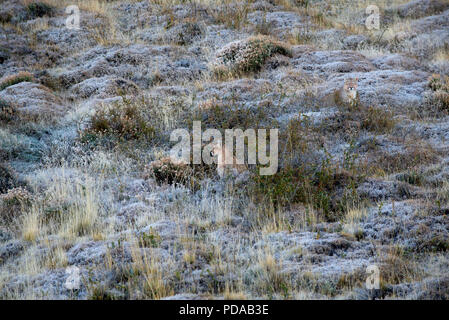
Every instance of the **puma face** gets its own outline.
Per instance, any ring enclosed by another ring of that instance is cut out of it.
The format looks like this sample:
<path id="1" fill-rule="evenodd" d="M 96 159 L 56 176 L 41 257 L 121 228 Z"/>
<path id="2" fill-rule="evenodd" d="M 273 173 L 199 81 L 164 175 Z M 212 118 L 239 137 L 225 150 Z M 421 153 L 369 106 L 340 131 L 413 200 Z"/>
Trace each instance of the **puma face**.
<path id="1" fill-rule="evenodd" d="M 357 83 L 358 79 L 357 78 L 355 79 L 347 79 L 345 82 L 344 87 L 344 91 L 346 96 L 350 101 L 347 102 L 351 102 L 357 99 L 357 89 L 358 85 Z"/>
<path id="2" fill-rule="evenodd" d="M 232 158 L 232 162 L 230 163 L 226 163 L 225 158 L 226 150 L 224 146 L 221 146 L 217 144 L 212 149 L 210 153 L 211 158 L 212 157 L 216 157 L 217 161 L 217 170 L 220 177 L 224 177 L 226 172 L 230 171 L 233 175 L 237 175 L 241 172 L 242 172 L 246 169 L 245 165 L 241 165 L 237 164 L 237 160 L 233 155 Z"/>

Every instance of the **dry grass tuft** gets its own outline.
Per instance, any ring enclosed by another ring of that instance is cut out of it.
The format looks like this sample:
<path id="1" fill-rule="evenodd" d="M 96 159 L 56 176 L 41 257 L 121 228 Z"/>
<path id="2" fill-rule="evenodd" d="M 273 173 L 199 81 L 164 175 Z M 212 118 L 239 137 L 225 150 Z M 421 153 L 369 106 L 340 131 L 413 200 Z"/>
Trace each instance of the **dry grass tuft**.
<path id="1" fill-rule="evenodd" d="M 428 86 L 432 91 L 430 99 L 430 103 L 437 107 L 440 110 L 444 111 L 449 112 L 449 76 L 443 76 L 438 74 L 434 74 L 429 78 L 428 82 Z"/>

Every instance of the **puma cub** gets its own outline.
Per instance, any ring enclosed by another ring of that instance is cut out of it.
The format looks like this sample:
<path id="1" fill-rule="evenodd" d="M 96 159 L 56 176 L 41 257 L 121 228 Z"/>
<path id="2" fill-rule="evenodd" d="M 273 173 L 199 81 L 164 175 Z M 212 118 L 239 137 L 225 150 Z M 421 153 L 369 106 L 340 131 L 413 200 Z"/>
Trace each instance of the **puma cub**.
<path id="1" fill-rule="evenodd" d="M 345 80 L 343 87 L 324 97 L 323 100 L 326 106 L 331 106 L 345 104 L 343 105 L 348 105 L 352 107 L 356 107 L 358 103 L 358 94 L 357 90 L 358 84 L 358 78 L 351 78 Z"/>
<path id="2" fill-rule="evenodd" d="M 225 150 L 226 150 L 225 146 L 221 146 L 220 144 L 216 144 L 212 149 L 210 153 L 211 157 L 217 157 L 217 172 L 222 179 L 225 175 L 225 173 L 231 172 L 235 176 L 236 176 L 243 172 L 247 171 L 247 166 L 244 164 L 237 164 L 236 156 L 232 155 L 232 163 L 226 163 L 225 158 Z M 232 152 L 230 150 L 230 155 Z"/>

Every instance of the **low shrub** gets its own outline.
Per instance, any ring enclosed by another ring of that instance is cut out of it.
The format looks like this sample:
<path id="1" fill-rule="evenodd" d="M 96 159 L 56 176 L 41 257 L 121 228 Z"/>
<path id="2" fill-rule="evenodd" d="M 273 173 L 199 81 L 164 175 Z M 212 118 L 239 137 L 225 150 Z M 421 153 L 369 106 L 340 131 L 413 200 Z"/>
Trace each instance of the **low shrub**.
<path id="1" fill-rule="evenodd" d="M 116 103 L 106 107 L 98 109 L 91 118 L 86 129 L 82 133 L 81 138 L 84 143 L 101 137 L 122 140 L 152 139 L 155 134 L 155 130 L 151 123 L 147 112 L 140 106 L 129 101 L 124 100 L 124 102 Z"/>
<path id="2" fill-rule="evenodd" d="M 42 2 L 32 2 L 27 5 L 27 9 L 28 13 L 31 18 L 36 18 L 46 16 L 51 16 L 52 12 L 53 12 L 53 8 L 47 4 L 46 4 Z"/>
<path id="3" fill-rule="evenodd" d="M 194 191 L 198 190 L 203 179 L 209 176 L 213 176 L 216 171 L 213 167 L 205 164 L 194 165 L 192 164 L 188 164 L 178 161 L 174 161 L 169 157 L 165 157 L 150 163 L 150 164 L 145 167 L 143 177 L 145 179 L 154 178 L 158 184 L 183 185 Z"/>
<path id="4" fill-rule="evenodd" d="M 372 164 L 371 170 L 377 168 L 386 173 L 393 173 L 408 170 L 413 170 L 423 165 L 428 165 L 434 163 L 436 163 L 439 158 L 439 154 L 430 144 L 416 142 L 406 147 L 408 148 L 402 152 L 393 153 L 389 152 L 376 152 L 371 156 L 373 165 Z"/>
<path id="5" fill-rule="evenodd" d="M 179 162 L 174 162 L 170 157 L 166 157 L 159 160 L 154 161 L 148 166 L 147 166 L 145 171 L 146 173 L 145 177 L 148 178 L 153 177 L 158 183 L 177 184 L 183 184 L 187 182 L 191 176 L 191 172 L 190 167 L 186 164 Z"/>
<path id="6" fill-rule="evenodd" d="M 284 44 L 269 37 L 260 36 L 256 37 L 252 37 L 241 41 L 232 42 L 216 53 L 216 64 L 215 73 L 218 77 L 222 76 L 224 72 L 230 72 L 236 75 L 260 71 L 262 67 L 267 59 L 276 54 L 279 54 L 287 56 L 291 55 L 289 48 Z"/>
<path id="7" fill-rule="evenodd" d="M 28 72 L 19 72 L 18 74 L 7 76 L 0 80 L 0 91 L 5 89 L 10 86 L 23 82 L 30 82 L 34 79 L 33 78 L 32 74 Z"/>
<path id="8" fill-rule="evenodd" d="M 312 206 L 318 212 L 322 214 L 324 218 L 330 221 L 336 220 L 344 213 L 348 206 L 348 204 L 352 205 L 358 198 L 356 188 L 361 179 L 347 171 L 329 163 L 310 169 L 303 167 L 305 166 L 281 168 L 277 174 L 270 176 L 261 176 L 254 173 L 249 190 L 249 193 L 256 203 L 271 203 L 278 207 L 289 207 L 296 203 L 301 203 Z"/>

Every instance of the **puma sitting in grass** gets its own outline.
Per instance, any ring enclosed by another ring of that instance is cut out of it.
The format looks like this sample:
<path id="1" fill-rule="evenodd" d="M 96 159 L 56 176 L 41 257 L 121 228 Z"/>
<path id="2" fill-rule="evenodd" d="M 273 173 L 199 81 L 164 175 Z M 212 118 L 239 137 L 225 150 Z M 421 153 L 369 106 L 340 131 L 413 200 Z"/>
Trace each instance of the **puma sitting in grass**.
<path id="1" fill-rule="evenodd" d="M 345 105 L 352 107 L 356 107 L 358 103 L 358 94 L 357 90 L 358 84 L 358 78 L 351 78 L 345 80 L 343 87 L 327 95 L 323 99 L 323 101 L 326 106 Z"/>
<path id="2" fill-rule="evenodd" d="M 237 163 L 237 158 L 232 154 L 232 150 L 230 150 L 230 154 L 232 157 L 232 161 L 225 161 L 226 153 L 226 147 L 216 143 L 213 147 L 210 153 L 212 157 L 217 157 L 217 172 L 222 179 L 226 174 L 230 173 L 235 176 L 239 175 L 239 174 L 244 172 L 248 169 L 246 165 Z"/>

